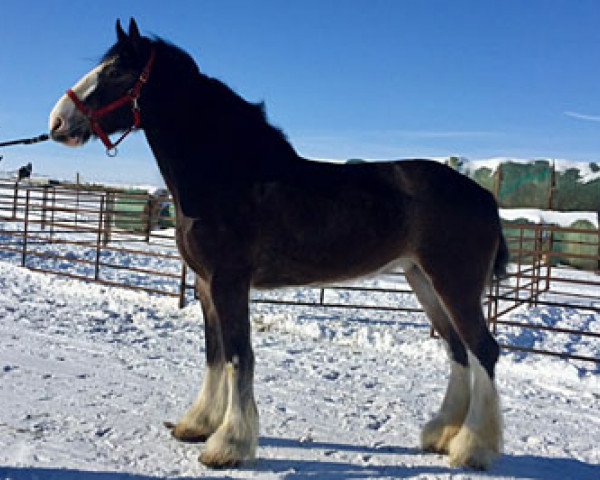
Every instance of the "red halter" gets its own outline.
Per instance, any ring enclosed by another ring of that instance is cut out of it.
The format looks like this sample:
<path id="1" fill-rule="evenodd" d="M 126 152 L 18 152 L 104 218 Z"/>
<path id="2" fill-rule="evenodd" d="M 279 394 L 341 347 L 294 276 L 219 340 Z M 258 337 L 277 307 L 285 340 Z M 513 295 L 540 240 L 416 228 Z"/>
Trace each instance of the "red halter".
<path id="1" fill-rule="evenodd" d="M 128 93 L 105 106 L 94 111 L 88 107 L 80 100 L 72 89 L 67 90 L 66 94 L 74 103 L 76 107 L 81 113 L 87 117 L 90 122 L 92 130 L 101 140 L 107 149 L 106 152 L 108 156 L 116 156 L 117 152 L 117 147 L 125 138 L 132 131 L 140 128 L 141 124 L 140 108 L 138 102 L 142 88 L 149 78 L 155 59 L 155 50 L 152 49 L 149 59 L 133 88 Z M 116 110 L 127 104 L 131 104 L 132 111 L 134 120 L 132 125 L 113 143 L 97 121 L 115 110 Z"/>

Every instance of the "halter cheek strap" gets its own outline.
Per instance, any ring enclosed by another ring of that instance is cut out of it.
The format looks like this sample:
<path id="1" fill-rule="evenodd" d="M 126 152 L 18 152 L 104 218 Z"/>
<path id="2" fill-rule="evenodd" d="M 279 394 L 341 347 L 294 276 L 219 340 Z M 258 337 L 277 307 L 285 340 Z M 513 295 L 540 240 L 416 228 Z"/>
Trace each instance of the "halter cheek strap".
<path id="1" fill-rule="evenodd" d="M 138 101 L 143 87 L 148 81 L 155 59 L 155 49 L 152 49 L 149 59 L 138 79 L 132 88 L 128 93 L 105 106 L 95 110 L 91 109 L 83 103 L 72 89 L 67 90 L 66 94 L 72 100 L 76 107 L 83 115 L 87 117 L 90 123 L 92 131 L 98 136 L 106 148 L 107 155 L 112 157 L 117 155 L 117 147 L 132 131 L 140 128 L 141 124 L 141 116 Z M 114 111 L 128 104 L 131 105 L 133 116 L 133 124 L 113 143 L 99 124 L 99 120 Z"/>

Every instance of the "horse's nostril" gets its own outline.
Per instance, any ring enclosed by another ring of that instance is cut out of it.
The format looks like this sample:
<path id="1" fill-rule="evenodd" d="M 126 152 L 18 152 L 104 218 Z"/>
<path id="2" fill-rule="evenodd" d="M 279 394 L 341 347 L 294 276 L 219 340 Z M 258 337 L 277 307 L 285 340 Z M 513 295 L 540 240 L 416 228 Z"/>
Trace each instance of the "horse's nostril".
<path id="1" fill-rule="evenodd" d="M 60 130 L 64 123 L 61 117 L 59 116 L 55 116 L 57 117 L 54 117 L 51 129 L 52 132 L 56 132 Z"/>

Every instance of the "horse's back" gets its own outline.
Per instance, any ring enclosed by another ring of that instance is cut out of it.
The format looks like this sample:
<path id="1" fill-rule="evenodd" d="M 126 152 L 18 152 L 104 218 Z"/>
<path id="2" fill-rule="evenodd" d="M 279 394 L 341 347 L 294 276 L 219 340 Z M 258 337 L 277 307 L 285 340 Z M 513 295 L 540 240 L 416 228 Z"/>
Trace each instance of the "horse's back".
<path id="1" fill-rule="evenodd" d="M 404 257 L 413 258 L 429 254 L 439 255 L 440 248 L 457 248 L 459 242 L 468 243 L 469 223 L 487 218 L 494 224 L 494 198 L 472 181 L 449 168 L 436 162 L 421 160 L 409 160 L 340 165 L 305 161 L 286 178 L 260 186 L 257 204 L 258 241 L 255 282 L 258 287 L 333 281 L 372 273 Z M 440 244 L 438 240 L 445 238 L 453 241 Z"/>

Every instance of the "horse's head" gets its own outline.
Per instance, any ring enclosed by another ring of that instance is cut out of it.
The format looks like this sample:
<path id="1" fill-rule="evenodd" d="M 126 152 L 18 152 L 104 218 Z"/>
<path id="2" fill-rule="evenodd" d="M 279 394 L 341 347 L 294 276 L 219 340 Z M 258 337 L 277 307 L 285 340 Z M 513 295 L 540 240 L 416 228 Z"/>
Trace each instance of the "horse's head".
<path id="1" fill-rule="evenodd" d="M 115 145 L 108 139 L 108 135 L 118 131 L 127 131 L 140 126 L 138 99 L 147 80 L 155 57 L 149 39 L 141 36 L 135 20 L 131 19 L 128 34 L 123 30 L 119 20 L 116 25 L 117 41 L 107 52 L 101 62 L 61 97 L 50 114 L 49 123 L 50 134 L 52 139 L 70 146 L 81 146 L 92 136 L 98 136 L 110 151 Z"/>

